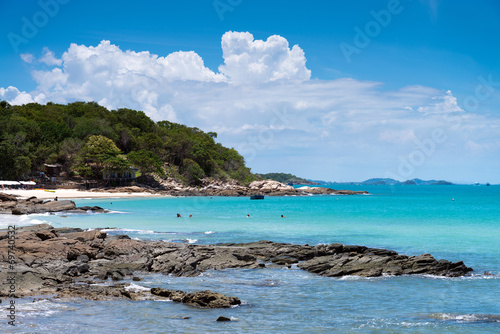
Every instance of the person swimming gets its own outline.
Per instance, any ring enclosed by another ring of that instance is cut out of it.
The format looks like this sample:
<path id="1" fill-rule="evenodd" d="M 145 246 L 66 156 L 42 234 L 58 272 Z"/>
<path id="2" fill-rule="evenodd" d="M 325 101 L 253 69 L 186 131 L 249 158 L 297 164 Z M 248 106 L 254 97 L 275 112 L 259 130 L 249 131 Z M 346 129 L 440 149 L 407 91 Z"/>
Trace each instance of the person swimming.
<path id="1" fill-rule="evenodd" d="M 180 218 L 181 216 L 178 212 L 177 214 L 177 218 Z"/>

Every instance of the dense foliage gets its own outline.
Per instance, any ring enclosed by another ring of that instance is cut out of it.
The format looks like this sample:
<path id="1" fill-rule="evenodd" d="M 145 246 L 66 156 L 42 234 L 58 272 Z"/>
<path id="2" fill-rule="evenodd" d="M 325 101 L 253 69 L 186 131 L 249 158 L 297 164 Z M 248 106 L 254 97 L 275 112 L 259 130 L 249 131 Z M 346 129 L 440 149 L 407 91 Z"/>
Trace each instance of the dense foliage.
<path id="1" fill-rule="evenodd" d="M 300 184 L 314 184 L 314 183 L 305 179 L 296 176 L 292 174 L 282 173 L 268 173 L 266 174 L 255 174 L 259 177 L 263 179 L 269 179 L 281 182 L 287 184 L 287 183 Z"/>
<path id="2" fill-rule="evenodd" d="M 195 185 L 202 177 L 210 177 L 218 179 L 233 179 L 243 182 L 249 182 L 256 179 L 246 166 L 243 158 L 236 150 L 227 148 L 214 141 L 218 134 L 211 132 L 205 133 L 199 129 L 166 121 L 154 122 L 142 112 L 128 109 L 108 110 L 94 102 L 87 103 L 77 102 L 66 105 L 49 103 L 45 105 L 33 103 L 20 106 L 10 106 L 6 101 L 0 101 L 0 179 L 21 179 L 30 173 L 44 170 L 44 164 L 60 164 L 69 175 L 78 175 L 88 178 L 102 178 L 103 173 L 122 172 L 129 170 L 131 166 L 136 167 L 142 173 L 155 173 L 161 176 L 167 175 Z"/>

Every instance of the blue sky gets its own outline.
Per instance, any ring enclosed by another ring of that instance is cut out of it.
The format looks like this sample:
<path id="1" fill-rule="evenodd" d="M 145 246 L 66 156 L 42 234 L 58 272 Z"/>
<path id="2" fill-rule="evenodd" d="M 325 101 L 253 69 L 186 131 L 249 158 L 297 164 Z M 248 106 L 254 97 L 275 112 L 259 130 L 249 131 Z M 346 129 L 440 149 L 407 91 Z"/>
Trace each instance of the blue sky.
<path id="1" fill-rule="evenodd" d="M 15 104 L 52 101 L 66 103 L 78 100 L 96 101 L 109 108 L 127 107 L 142 110 L 155 120 L 167 119 L 218 133 L 220 142 L 239 149 L 254 172 L 289 172 L 307 178 L 341 181 L 362 180 L 373 177 L 445 179 L 457 182 L 500 182 L 500 42 L 500 3 L 496 1 L 393 0 L 385 1 L 258 1 L 252 0 L 112 2 L 108 1 L 42 0 L 40 1 L 0 1 L 0 98 Z"/>

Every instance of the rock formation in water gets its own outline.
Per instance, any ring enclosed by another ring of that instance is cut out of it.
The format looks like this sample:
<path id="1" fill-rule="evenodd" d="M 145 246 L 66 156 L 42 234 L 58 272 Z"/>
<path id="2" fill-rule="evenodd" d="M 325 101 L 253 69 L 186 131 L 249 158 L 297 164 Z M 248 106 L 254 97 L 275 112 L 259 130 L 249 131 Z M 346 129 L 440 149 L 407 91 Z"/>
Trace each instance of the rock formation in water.
<path id="1" fill-rule="evenodd" d="M 42 200 L 35 197 L 24 199 L 16 196 L 3 193 L 0 192 L 0 213 L 9 213 L 17 215 L 27 214 L 59 212 L 72 213 L 85 213 L 89 211 L 100 213 L 107 212 L 102 208 L 97 206 L 91 207 L 86 206 L 84 207 L 77 207 L 73 201 L 67 200 Z"/>
<path id="2" fill-rule="evenodd" d="M 393 251 L 366 247 L 337 244 L 310 246 L 262 241 L 251 243 L 234 243 L 211 245 L 198 245 L 157 241 L 132 240 L 126 235 L 110 236 L 98 229 L 86 231 L 76 228 L 55 228 L 46 224 L 41 224 L 0 232 L 0 281 L 5 282 L 15 276 L 16 296 L 29 296 L 55 294 L 61 297 L 76 296 L 92 299 L 106 299 L 116 297 L 135 299 L 144 298 L 144 292 L 130 291 L 125 284 L 108 287 L 98 286 L 94 284 L 106 280 L 119 281 L 137 272 L 153 272 L 179 276 L 197 276 L 204 271 L 231 268 L 263 268 L 267 266 L 291 266 L 296 263 L 299 268 L 323 276 L 338 277 L 348 275 L 375 277 L 385 274 L 394 275 L 428 274 L 450 277 L 464 276 L 471 270 L 461 262 L 452 263 L 446 260 L 437 260 L 428 254 L 417 256 L 400 255 Z M 8 296 L 8 285 L 0 285 L 0 296 Z M 190 295 L 182 295 L 181 301 L 193 300 Z M 170 297 L 179 295 L 170 292 Z M 193 301 L 201 306 L 202 302 Z"/>

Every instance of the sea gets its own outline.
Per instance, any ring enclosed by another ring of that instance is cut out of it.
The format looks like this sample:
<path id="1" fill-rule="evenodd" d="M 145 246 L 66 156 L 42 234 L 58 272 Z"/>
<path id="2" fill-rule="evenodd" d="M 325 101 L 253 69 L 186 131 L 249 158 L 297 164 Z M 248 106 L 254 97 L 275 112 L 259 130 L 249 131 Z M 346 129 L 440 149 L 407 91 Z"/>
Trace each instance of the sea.
<path id="1" fill-rule="evenodd" d="M 104 214 L 0 216 L 0 228 L 14 224 L 20 226 L 47 222 L 55 227 L 106 228 L 108 234 L 127 234 L 131 237 L 144 240 L 160 240 L 199 244 L 208 244 L 265 240 L 288 243 L 313 245 L 335 243 L 390 249 L 406 255 L 432 254 L 435 258 L 463 262 L 475 270 L 465 277 L 447 278 L 427 275 L 329 278 L 309 273 L 296 268 L 232 269 L 206 272 L 195 278 L 176 277 L 157 274 L 136 273 L 143 281 L 124 280 L 137 290 L 159 287 L 190 292 L 208 289 L 242 299 L 242 305 L 228 309 L 199 309 L 168 301 L 138 301 L 124 300 L 102 301 L 20 298 L 16 300 L 16 326 L 9 325 L 6 311 L 7 299 L 1 304 L 4 312 L 0 312 L 0 332 L 5 333 L 500 333 L 500 186 L 444 185 L 422 186 L 349 185 L 341 187 L 353 190 L 366 190 L 371 194 L 348 196 L 326 195 L 267 197 L 263 200 L 251 200 L 247 197 L 163 197 L 141 198 L 75 199 L 77 206 L 97 205 L 112 211 Z M 219 315 L 231 318 L 231 322 L 216 322 Z"/>

